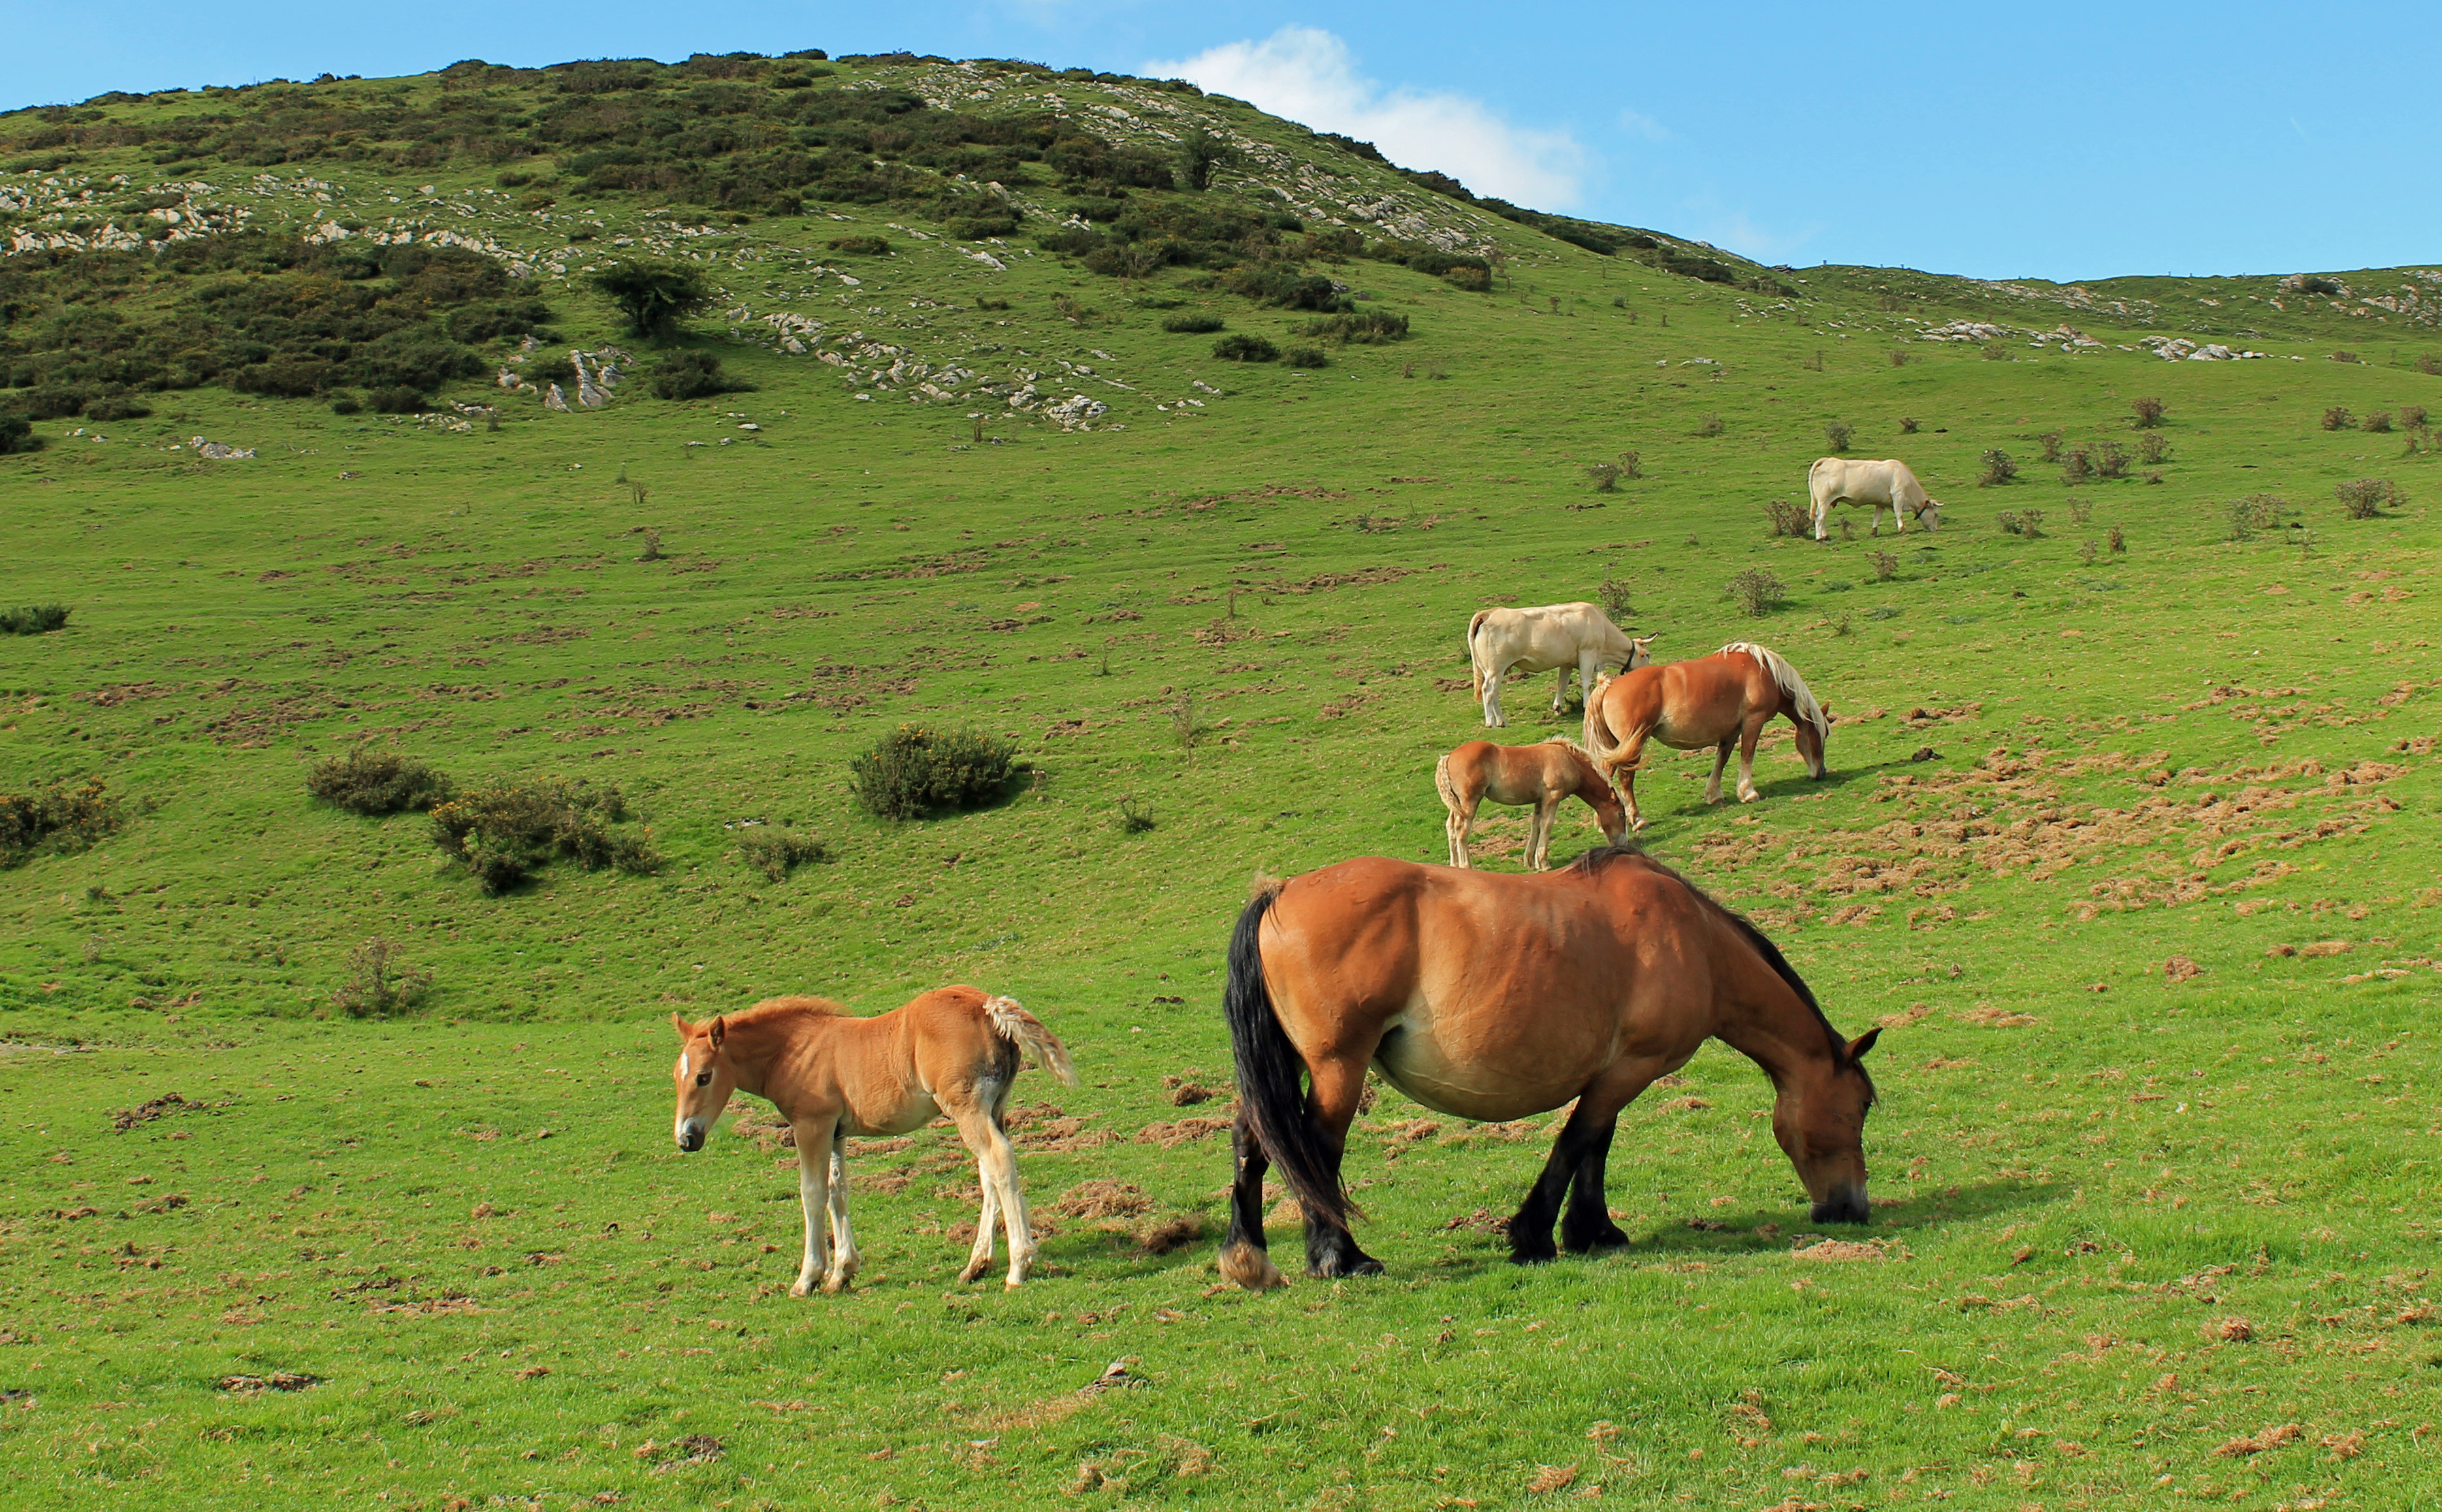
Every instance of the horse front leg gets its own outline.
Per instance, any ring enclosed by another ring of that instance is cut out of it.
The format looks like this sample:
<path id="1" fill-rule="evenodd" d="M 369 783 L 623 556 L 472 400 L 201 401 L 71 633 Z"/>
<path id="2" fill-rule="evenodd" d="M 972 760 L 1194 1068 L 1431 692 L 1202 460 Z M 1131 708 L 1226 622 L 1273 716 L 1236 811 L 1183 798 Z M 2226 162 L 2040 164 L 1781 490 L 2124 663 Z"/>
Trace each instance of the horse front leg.
<path id="1" fill-rule="evenodd" d="M 1754 785 L 1752 773 L 1754 756 L 1765 720 L 1761 719 L 1750 719 L 1739 738 L 1740 767 L 1737 789 L 1739 799 L 1742 804 L 1759 801 L 1759 795 Z M 1724 756 L 1729 748 L 1725 741 L 1723 748 Z M 1718 796 L 1718 774 L 1716 779 L 1716 796 Z"/>
<path id="2" fill-rule="evenodd" d="M 1650 729 L 1638 729 L 1631 732 L 1605 772 L 1607 777 L 1615 781 L 1621 793 L 1631 834 L 1641 830 L 1645 824 L 1640 813 L 1634 791 L 1636 776 L 1641 764 L 1642 752 Z"/>
<path id="3" fill-rule="evenodd" d="M 1232 1131 L 1233 1173 L 1230 1221 L 1217 1260 L 1222 1276 L 1250 1290 L 1261 1291 L 1288 1284 L 1268 1257 L 1264 1223 L 1263 1182 L 1269 1161 L 1242 1113 Z"/>
<path id="4" fill-rule="evenodd" d="M 1722 797 L 1722 777 L 1737 739 L 1735 735 L 1721 741 L 1717 749 L 1717 758 L 1704 795 L 1704 801 L 1708 804 L 1719 803 Z"/>
<path id="5" fill-rule="evenodd" d="M 1629 1246 L 1630 1238 L 1613 1220 L 1608 1211 L 1606 1182 L 1607 1155 L 1616 1132 L 1616 1117 L 1596 1132 L 1575 1172 L 1567 1211 L 1560 1223 L 1560 1246 L 1572 1253 L 1587 1253 Z"/>
<path id="6" fill-rule="evenodd" d="M 829 1206 L 829 1188 L 836 1119 L 824 1119 L 793 1124 L 797 1140 L 801 1204 L 805 1223 L 800 1271 L 790 1291 L 793 1297 L 805 1297 L 813 1291 L 825 1268 L 824 1225 Z"/>
<path id="7" fill-rule="evenodd" d="M 1339 1179 L 1347 1132 L 1355 1117 L 1372 1058 L 1371 1047 L 1361 1055 L 1344 1054 L 1310 1064 L 1311 1084 L 1308 1115 L 1329 1147 L 1328 1177 L 1336 1186 Z M 1305 1214 L 1308 1274 L 1326 1279 L 1383 1272 L 1383 1265 L 1359 1249 L 1347 1227 L 1320 1213 Z"/>
<path id="8" fill-rule="evenodd" d="M 1556 814 L 1563 795 L 1546 793 L 1539 798 L 1530 824 L 1528 842 L 1528 862 L 1530 869 L 1540 872 L 1549 870 L 1548 854 L 1551 834 Z"/>
<path id="9" fill-rule="evenodd" d="M 862 1256 L 856 1246 L 847 1209 L 847 1184 L 845 1171 L 842 1142 L 835 1134 L 829 1160 L 829 1173 L 828 1212 L 830 1226 L 830 1255 L 823 1284 L 826 1295 L 847 1289 L 862 1264 Z"/>
<path id="10" fill-rule="evenodd" d="M 1598 1145 L 1606 1149 L 1622 1102 L 1595 1096 L 1591 1087 L 1581 1095 L 1551 1149 L 1545 1167 L 1506 1227 L 1513 1263 L 1524 1264 L 1547 1261 L 1557 1256 L 1551 1230 L 1562 1199 L 1589 1156 Z"/>

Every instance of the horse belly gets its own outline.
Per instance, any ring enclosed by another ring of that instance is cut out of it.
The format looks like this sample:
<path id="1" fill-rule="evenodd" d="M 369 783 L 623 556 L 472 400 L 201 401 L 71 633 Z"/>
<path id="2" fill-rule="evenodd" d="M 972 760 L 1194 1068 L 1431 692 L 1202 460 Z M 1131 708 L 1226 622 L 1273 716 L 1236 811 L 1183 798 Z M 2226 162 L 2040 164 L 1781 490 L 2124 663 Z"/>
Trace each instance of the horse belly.
<path id="1" fill-rule="evenodd" d="M 1580 1090 L 1587 1074 L 1579 1067 L 1560 1076 L 1554 1075 L 1554 1059 L 1522 1046 L 1518 1056 L 1500 1055 L 1465 1058 L 1452 1054 L 1436 1034 L 1429 1011 L 1406 1014 L 1382 1039 L 1375 1062 L 1386 1079 L 1414 1102 L 1438 1113 L 1482 1121 L 1507 1121 L 1542 1113 L 1565 1103 Z"/>
<path id="2" fill-rule="evenodd" d="M 851 1106 L 844 1110 L 839 1128 L 843 1134 L 865 1137 L 896 1136 L 912 1132 L 939 1115 L 939 1108 L 932 1096 L 919 1092 L 909 1101 L 896 1106 Z"/>

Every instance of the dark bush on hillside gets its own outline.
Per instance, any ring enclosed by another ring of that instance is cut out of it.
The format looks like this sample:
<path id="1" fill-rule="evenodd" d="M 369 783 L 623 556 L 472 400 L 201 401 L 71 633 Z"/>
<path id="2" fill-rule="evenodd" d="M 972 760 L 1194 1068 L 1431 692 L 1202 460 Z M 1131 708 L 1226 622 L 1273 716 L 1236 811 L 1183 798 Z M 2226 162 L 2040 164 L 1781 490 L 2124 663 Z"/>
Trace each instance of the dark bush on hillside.
<path id="1" fill-rule="evenodd" d="M 945 222 L 945 228 L 953 237 L 967 240 L 983 240 L 993 238 L 1004 238 L 1014 234 L 1018 228 L 1018 223 L 1014 216 L 1007 215 L 955 217 Z"/>
<path id="2" fill-rule="evenodd" d="M 400 386 L 374 390 L 366 396 L 366 406 L 377 413 L 422 413 L 428 407 L 427 395 L 410 387 Z"/>
<path id="3" fill-rule="evenodd" d="M 2392 429 L 2392 415 L 2386 411 L 2373 411 L 2366 414 L 2360 422 L 2360 428 L 2370 433 L 2389 433 Z"/>
<path id="4" fill-rule="evenodd" d="M 1293 346 L 1286 350 L 1284 359 L 1285 367 L 1296 369 L 1319 369 L 1328 366 L 1328 358 L 1322 349 L 1303 346 Z"/>
<path id="5" fill-rule="evenodd" d="M 1405 339 L 1411 332 L 1408 317 L 1381 311 L 1366 311 L 1339 315 L 1308 322 L 1305 332 L 1307 336 L 1341 344 L 1385 344 Z"/>
<path id="6" fill-rule="evenodd" d="M 1252 265 L 1237 268 L 1223 282 L 1230 292 L 1279 307 L 1325 313 L 1352 310 L 1353 302 L 1327 277 L 1301 273 L 1293 268 L 1275 265 Z"/>
<path id="7" fill-rule="evenodd" d="M 754 384 L 720 372 L 720 359 L 709 353 L 690 349 L 669 353 L 655 365 L 650 381 L 653 394 L 666 400 L 690 400 L 737 392 L 752 392 Z"/>
<path id="8" fill-rule="evenodd" d="M 1201 128 L 1187 134 L 1181 140 L 1176 178 L 1177 187 L 1192 191 L 1201 191 L 1210 188 L 1215 173 L 1236 162 L 1241 155 L 1224 139 Z"/>
<path id="9" fill-rule="evenodd" d="M 2114 440 L 2105 439 L 2097 444 L 2094 452 L 2094 468 L 2097 475 L 2104 478 L 2112 479 L 2126 477 L 2130 459 L 2127 449 Z"/>
<path id="10" fill-rule="evenodd" d="M 2147 431 L 2139 442 L 2139 461 L 2150 465 L 2163 462 L 2167 457 L 2169 448 L 2167 438 L 2159 431 Z"/>
<path id="11" fill-rule="evenodd" d="M 1739 281 L 1735 270 L 1717 262 L 1674 251 L 1663 255 L 1658 261 L 1658 265 L 1668 272 L 1707 282 L 1728 284 Z"/>
<path id="12" fill-rule="evenodd" d="M 133 417 L 145 406 L 144 393 L 211 384 L 281 398 L 319 394 L 345 386 L 412 386 L 423 392 L 484 370 L 483 356 L 465 343 L 535 331 L 551 312 L 499 262 L 461 248 L 308 244 L 263 233 L 242 232 L 163 245 L 158 250 L 26 253 L 0 265 L 0 308 L 57 310 L 40 319 L 18 318 L 0 345 L 0 387 L 20 389 L 8 407 L 35 420 L 86 413 L 103 419 Z"/>
<path id="13" fill-rule="evenodd" d="M 104 394 L 87 401 L 84 407 L 85 418 L 100 422 L 111 422 L 151 416 L 153 410 L 138 397 L 125 392 Z"/>
<path id="14" fill-rule="evenodd" d="M 2232 501 L 2228 507 L 2229 537 L 2232 541 L 2242 542 L 2251 538 L 2256 533 L 2274 528 L 2283 515 L 2288 511 L 2286 501 L 2275 496 L 2258 493 Z"/>
<path id="15" fill-rule="evenodd" d="M 659 867 L 661 859 L 651 848 L 649 830 L 621 833 L 610 828 L 629 817 L 623 797 L 616 788 L 580 782 L 505 783 L 476 789 L 433 807 L 434 845 L 465 865 L 487 893 L 500 894 L 521 884 L 555 861 L 569 861 L 589 871 L 609 868 L 646 874 Z"/>
<path id="16" fill-rule="evenodd" d="M 878 816 L 897 820 L 920 818 L 937 811 L 974 809 L 1000 799 L 1028 768 L 1018 760 L 1014 744 L 987 734 L 962 730 L 943 730 L 903 724 L 874 748 L 851 762 L 851 788 L 860 804 Z"/>
<path id="17" fill-rule="evenodd" d="M 2425 429 L 2428 426 L 2429 412 L 2426 407 L 2421 405 L 2404 405 L 2399 408 L 2398 414 L 2399 423 L 2404 429 L 2413 431 Z"/>
<path id="18" fill-rule="evenodd" d="M 1280 353 L 1275 344 L 1263 337 L 1232 333 L 1213 344 L 1212 355 L 1218 359 L 1241 362 L 1267 362 L 1278 359 Z"/>
<path id="19" fill-rule="evenodd" d="M 1806 537 L 1812 534 L 1813 519 L 1811 506 L 1781 501 L 1766 502 L 1767 535 L 1773 537 Z"/>
<path id="20" fill-rule="evenodd" d="M 819 838 L 784 829 L 760 828 L 739 841 L 738 849 L 741 862 L 749 868 L 762 872 L 773 883 L 783 882 L 793 867 L 801 864 L 829 862 L 832 857 L 829 846 Z"/>
<path id="21" fill-rule="evenodd" d="M 1478 293 L 1488 293 L 1491 286 L 1491 269 L 1487 266 L 1453 266 L 1440 275 L 1445 281 L 1465 291 Z"/>
<path id="22" fill-rule="evenodd" d="M 2323 428 L 2328 431 L 2335 431 L 2351 428 L 2354 423 L 2354 417 L 2344 406 L 2329 407 L 2324 413 L 2321 422 Z"/>
<path id="23" fill-rule="evenodd" d="M 420 1001 L 432 983 L 431 972 L 407 964 L 392 942 L 377 937 L 350 951 L 346 958 L 350 977 L 333 993 L 334 1005 L 351 1018 L 377 1018 L 407 1011 Z"/>
<path id="24" fill-rule="evenodd" d="M 1225 322 L 1220 317 L 1203 314 L 1194 314 L 1168 318 L 1161 322 L 1161 330 L 1174 334 L 1211 334 L 1225 329 Z"/>
<path id="25" fill-rule="evenodd" d="M 1999 511 L 1996 517 L 1996 523 L 2004 533 L 2032 538 L 2041 538 L 2042 510 L 2028 509 L 2023 511 Z"/>
<path id="26" fill-rule="evenodd" d="M 39 450 L 44 441 L 33 434 L 30 420 L 22 413 L 0 412 L 0 456 Z"/>
<path id="27" fill-rule="evenodd" d="M 2057 429 L 2042 433 L 2035 438 L 2039 445 L 2039 460 L 2048 465 L 2059 463 L 2061 457 L 2064 433 Z"/>
<path id="28" fill-rule="evenodd" d="M 877 235 L 856 234 L 831 238 L 827 244 L 829 250 L 856 255 L 882 256 L 890 254 L 891 248 L 887 239 Z"/>
<path id="29" fill-rule="evenodd" d="M 636 264 L 598 270 L 588 278 L 589 285 L 612 302 L 627 318 L 631 334 L 643 337 L 658 337 L 674 331 L 679 320 L 709 305 L 713 291 L 704 275 L 693 265 Z"/>
<path id="30" fill-rule="evenodd" d="M 2062 458 L 2062 481 L 2066 485 L 2076 486 L 2085 483 L 2093 474 L 2093 452 L 2084 446 L 2068 448 Z"/>
<path id="31" fill-rule="evenodd" d="M 2390 480 L 2369 478 L 2348 481 L 2335 485 L 2335 494 L 2349 519 L 2379 519 L 2385 507 L 2404 506 L 2408 497 Z"/>
<path id="32" fill-rule="evenodd" d="M 2327 297 L 2339 296 L 2343 292 L 2342 287 L 2338 282 L 2322 276 L 2300 276 L 2292 286 L 2296 292 Z"/>
<path id="33" fill-rule="evenodd" d="M 2427 354 L 2419 356 L 2415 364 L 2419 373 L 2431 375 L 2442 375 L 2442 355 Z"/>
<path id="34" fill-rule="evenodd" d="M 40 853 L 66 854 L 85 849 L 118 828 L 123 819 L 118 799 L 106 792 L 106 784 L 97 778 L 73 786 L 64 781 L 26 792 L 0 792 L 0 867 L 13 866 Z"/>
<path id="35" fill-rule="evenodd" d="M 0 633 L 28 635 L 48 633 L 64 627 L 72 611 L 64 605 L 51 604 L 26 606 L 0 611 Z"/>
<path id="36" fill-rule="evenodd" d="M 346 752 L 316 763 L 308 772 L 305 785 L 312 795 L 357 814 L 371 816 L 428 810 L 450 797 L 451 785 L 444 775 L 425 764 L 392 752 L 353 745 Z"/>
<path id="37" fill-rule="evenodd" d="M 2137 398 L 2130 401 L 2136 426 L 2141 428 L 2151 428 L 2160 426 L 2165 414 L 2165 407 L 2161 398 L 2149 396 Z"/>
<path id="38" fill-rule="evenodd" d="M 1983 468 L 1978 480 L 1978 486 L 1996 486 L 2008 483 L 2015 477 L 2017 470 L 2016 465 L 2007 452 L 1998 448 L 1992 448 L 1982 452 Z"/>
<path id="39" fill-rule="evenodd" d="M 1853 437 L 1853 427 L 1847 423 L 1836 421 L 1825 424 L 1824 430 L 1827 444 L 1834 454 L 1846 453 L 1850 449 Z"/>

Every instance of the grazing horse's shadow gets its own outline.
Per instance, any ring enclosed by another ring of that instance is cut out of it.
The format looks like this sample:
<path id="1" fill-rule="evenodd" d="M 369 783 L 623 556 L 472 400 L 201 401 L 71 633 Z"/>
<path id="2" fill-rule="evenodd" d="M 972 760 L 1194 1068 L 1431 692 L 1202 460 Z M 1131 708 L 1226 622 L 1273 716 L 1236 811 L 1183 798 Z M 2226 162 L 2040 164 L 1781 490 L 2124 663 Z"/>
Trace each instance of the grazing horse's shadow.
<path id="1" fill-rule="evenodd" d="M 1548 1265 L 1588 1260 L 1707 1259 L 1790 1251 L 1795 1235 L 1816 1233 L 1819 1228 L 1802 1217 L 1803 1211 L 1775 1208 L 1718 1218 L 1719 1230 L 1695 1230 L 1685 1218 L 1660 1222 L 1632 1236 L 1629 1247 L 1589 1255 L 1562 1255 Z M 2000 1180 L 1907 1199 L 1891 1208 L 1876 1208 L 1874 1224 L 1858 1230 L 1836 1225 L 1831 1237 L 1865 1241 L 1886 1236 L 1919 1234 L 1932 1229 L 2036 1206 L 2052 1199 L 2062 1190 L 2061 1183 Z M 1455 1279 L 1515 1273 L 1518 1267 L 1508 1259 L 1504 1235 L 1477 1230 L 1482 1249 L 1425 1263 L 1443 1277 Z M 1757 1230 L 1768 1224 L 1777 1230 L 1767 1235 Z"/>

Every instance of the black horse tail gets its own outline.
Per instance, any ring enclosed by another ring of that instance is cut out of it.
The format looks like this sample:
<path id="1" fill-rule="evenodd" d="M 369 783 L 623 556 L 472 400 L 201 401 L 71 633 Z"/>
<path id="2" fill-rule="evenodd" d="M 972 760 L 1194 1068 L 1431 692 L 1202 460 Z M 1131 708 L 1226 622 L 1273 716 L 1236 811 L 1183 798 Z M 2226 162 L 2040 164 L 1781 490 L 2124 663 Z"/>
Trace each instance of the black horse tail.
<path id="1" fill-rule="evenodd" d="M 1266 980 L 1259 940 L 1261 927 L 1278 894 L 1277 886 L 1261 890 L 1243 912 L 1231 938 L 1224 1007 L 1232 1040 L 1242 1120 L 1308 1214 L 1345 1229 L 1352 1208 L 1333 1168 L 1330 1151 L 1308 1113 L 1303 1081 L 1305 1065 L 1281 1026 Z"/>

